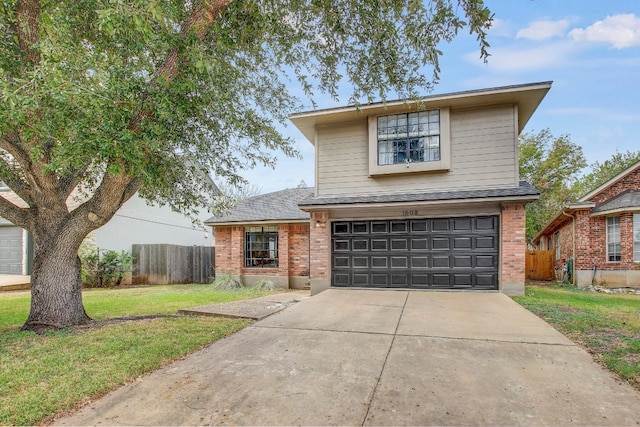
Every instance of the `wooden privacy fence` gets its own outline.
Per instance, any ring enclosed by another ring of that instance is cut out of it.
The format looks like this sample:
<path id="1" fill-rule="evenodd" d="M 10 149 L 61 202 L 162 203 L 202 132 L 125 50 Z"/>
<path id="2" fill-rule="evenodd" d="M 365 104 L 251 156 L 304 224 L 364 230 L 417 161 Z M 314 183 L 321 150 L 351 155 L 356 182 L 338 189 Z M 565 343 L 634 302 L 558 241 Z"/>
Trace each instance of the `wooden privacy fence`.
<path id="1" fill-rule="evenodd" d="M 214 266 L 215 248 L 202 246 L 184 246 L 165 244 L 134 244 L 131 250 L 134 258 L 132 276 L 132 284 L 167 284 L 190 283 L 210 283 L 214 275 Z"/>
<path id="2" fill-rule="evenodd" d="M 526 278 L 533 280 L 552 280 L 555 278 L 554 269 L 554 251 L 528 250 L 526 253 L 525 263 L 526 273 Z"/>

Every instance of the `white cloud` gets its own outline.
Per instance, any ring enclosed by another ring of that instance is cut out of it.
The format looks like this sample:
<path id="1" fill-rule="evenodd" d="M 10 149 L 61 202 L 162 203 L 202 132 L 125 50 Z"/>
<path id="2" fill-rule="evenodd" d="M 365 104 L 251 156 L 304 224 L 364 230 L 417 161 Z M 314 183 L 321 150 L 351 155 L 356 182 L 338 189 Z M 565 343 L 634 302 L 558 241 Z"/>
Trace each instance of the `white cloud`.
<path id="1" fill-rule="evenodd" d="M 640 18 L 634 14 L 619 14 L 617 15 L 609 16 L 603 20 L 598 21 L 584 29 L 574 29 L 568 34 L 572 39 L 579 42 L 600 42 L 609 43 L 614 49 L 620 49 L 637 46 L 640 46 Z"/>
<path id="2" fill-rule="evenodd" d="M 489 32 L 492 36 L 501 37 L 511 37 L 512 33 L 512 24 L 508 21 L 497 18 L 494 18 L 492 22 L 491 29 L 490 27 Z"/>
<path id="3" fill-rule="evenodd" d="M 526 48 L 516 45 L 504 48 L 493 48 L 489 51 L 491 55 L 486 66 L 489 70 L 510 72 L 527 71 L 549 68 L 554 68 L 566 66 L 573 48 L 570 43 L 564 42 L 558 42 L 546 45 Z M 465 59 L 469 62 L 480 65 L 477 52 L 466 54 Z"/>
<path id="4" fill-rule="evenodd" d="M 537 41 L 546 40 L 555 37 L 563 37 L 570 23 L 569 19 L 563 19 L 555 21 L 549 20 L 544 20 L 533 22 L 529 26 L 518 31 L 516 35 L 517 40 L 522 38 Z"/>

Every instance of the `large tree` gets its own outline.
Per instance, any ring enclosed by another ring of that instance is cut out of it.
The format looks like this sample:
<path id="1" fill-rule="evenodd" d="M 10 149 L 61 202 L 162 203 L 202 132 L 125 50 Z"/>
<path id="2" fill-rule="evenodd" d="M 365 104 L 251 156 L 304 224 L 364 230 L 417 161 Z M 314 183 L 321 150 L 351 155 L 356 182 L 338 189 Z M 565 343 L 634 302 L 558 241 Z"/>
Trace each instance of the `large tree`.
<path id="1" fill-rule="evenodd" d="M 0 177 L 25 203 L 17 205 L 0 196 L 0 215 L 30 232 L 35 242 L 30 315 L 23 328 L 82 324 L 90 320 L 83 308 L 78 247 L 87 234 L 106 223 L 124 202 L 137 192 L 150 201 L 164 203 L 184 212 L 206 202 L 204 180 L 199 178 L 203 168 L 237 183 L 241 169 L 260 163 L 273 165 L 275 150 L 297 156 L 290 141 L 275 129 L 300 105 L 296 92 L 312 100 L 315 93 L 327 93 L 337 99 L 340 82 L 350 82 L 352 103 L 365 103 L 392 94 L 407 99 L 428 91 L 438 79 L 440 47 L 464 28 L 477 37 L 480 56 L 486 58 L 486 32 L 492 16 L 481 0 L 235 0 L 80 0 L 66 1 L 6 0 L 0 3 L 0 150 Z M 67 201 L 80 191 L 82 195 L 80 206 L 70 211 Z"/>
<path id="2" fill-rule="evenodd" d="M 564 204 L 576 198 L 576 192 L 575 185 L 579 178 L 580 172 L 587 164 L 581 147 L 572 142 L 569 135 L 554 136 L 548 128 L 541 131 L 525 133 L 520 136 L 519 143 L 519 158 L 520 178 L 529 182 L 540 191 L 540 199 L 526 206 L 526 236 L 529 241 L 539 232 Z"/>
<path id="3" fill-rule="evenodd" d="M 633 152 L 628 150 L 624 152 L 615 152 L 610 159 L 604 160 L 603 162 L 597 161 L 589 165 L 589 172 L 577 180 L 573 188 L 573 192 L 576 196 L 580 197 L 585 195 L 632 165 L 640 160 L 640 151 Z"/>

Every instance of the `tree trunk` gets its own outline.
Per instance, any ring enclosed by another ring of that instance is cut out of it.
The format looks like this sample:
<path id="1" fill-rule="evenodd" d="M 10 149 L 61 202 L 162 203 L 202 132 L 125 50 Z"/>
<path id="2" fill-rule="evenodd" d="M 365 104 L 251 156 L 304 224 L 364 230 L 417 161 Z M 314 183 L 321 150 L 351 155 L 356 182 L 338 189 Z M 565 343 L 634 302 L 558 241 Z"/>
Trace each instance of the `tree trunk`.
<path id="1" fill-rule="evenodd" d="M 39 331 L 53 328 L 57 329 L 66 326 L 85 324 L 91 320 L 84 310 L 82 299 L 81 263 L 78 255 L 78 251 L 81 241 L 69 238 L 68 234 L 60 233 L 49 233 L 45 242 L 39 242 L 35 235 L 35 245 L 36 249 L 31 278 L 31 304 L 29 317 L 21 329 L 26 330 Z"/>

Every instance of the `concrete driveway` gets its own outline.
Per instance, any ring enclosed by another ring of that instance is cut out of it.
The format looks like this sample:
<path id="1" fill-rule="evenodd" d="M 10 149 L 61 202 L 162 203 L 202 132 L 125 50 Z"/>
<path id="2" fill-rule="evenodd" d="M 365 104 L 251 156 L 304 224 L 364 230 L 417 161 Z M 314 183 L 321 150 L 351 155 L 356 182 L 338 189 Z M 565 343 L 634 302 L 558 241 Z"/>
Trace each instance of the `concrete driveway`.
<path id="1" fill-rule="evenodd" d="M 186 358 L 115 391 L 56 423 L 62 425 L 206 425 L 210 424 L 267 425 L 640 425 L 640 394 L 595 364 L 587 353 L 505 295 L 494 293 L 422 292 L 331 289 L 296 304 Z"/>

